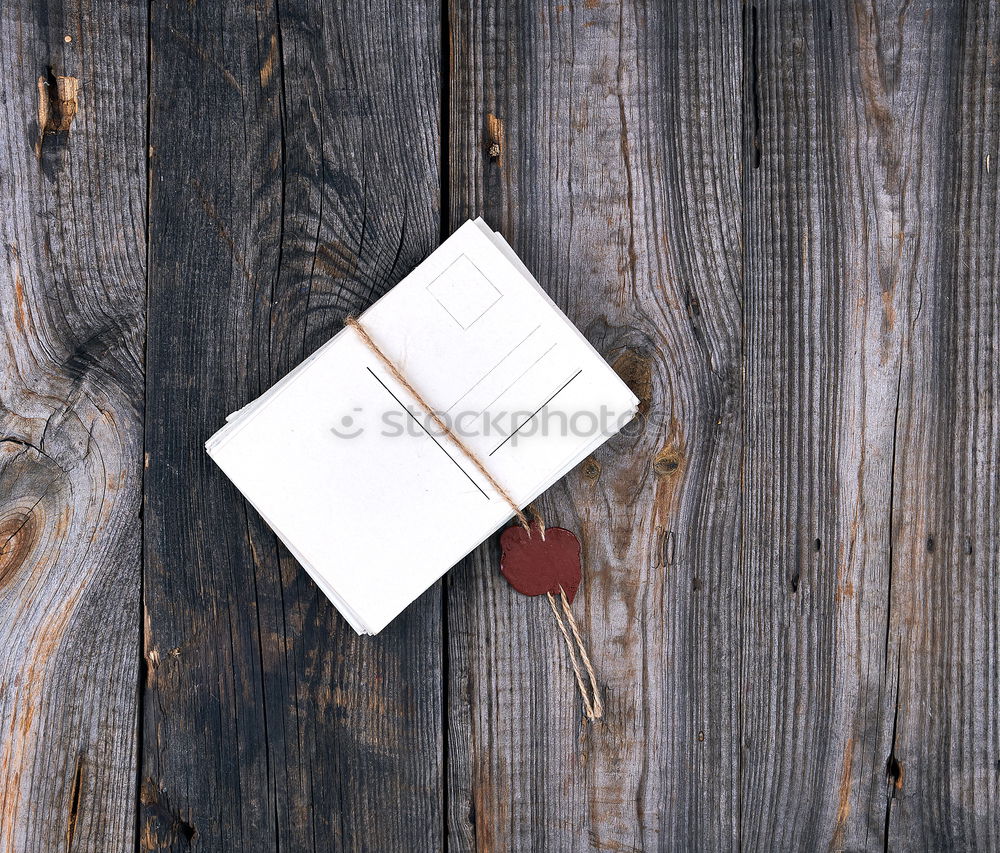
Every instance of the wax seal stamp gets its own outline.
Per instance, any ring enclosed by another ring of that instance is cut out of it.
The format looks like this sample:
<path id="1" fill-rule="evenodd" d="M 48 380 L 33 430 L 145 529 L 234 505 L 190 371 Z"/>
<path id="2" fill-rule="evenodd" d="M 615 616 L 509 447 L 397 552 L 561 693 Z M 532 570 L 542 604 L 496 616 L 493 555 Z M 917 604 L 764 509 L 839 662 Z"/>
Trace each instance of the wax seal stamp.
<path id="1" fill-rule="evenodd" d="M 532 525 L 531 534 L 521 526 L 517 525 L 507 528 L 500 537 L 501 552 L 500 571 L 513 588 L 524 595 L 534 596 L 550 593 L 557 596 L 563 591 L 568 601 L 572 603 L 581 581 L 581 545 L 575 534 L 568 530 L 556 527 L 541 529 L 537 522 Z"/>

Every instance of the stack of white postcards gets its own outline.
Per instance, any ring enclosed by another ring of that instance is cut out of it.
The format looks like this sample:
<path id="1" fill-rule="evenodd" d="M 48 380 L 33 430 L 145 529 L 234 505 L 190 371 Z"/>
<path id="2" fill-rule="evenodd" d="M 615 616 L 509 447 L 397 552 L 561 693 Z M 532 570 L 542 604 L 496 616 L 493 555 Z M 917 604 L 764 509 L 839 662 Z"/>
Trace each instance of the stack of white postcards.
<path id="1" fill-rule="evenodd" d="M 257 400 L 230 416 L 226 425 L 207 442 L 208 453 L 247 498 L 358 633 L 376 634 L 435 581 L 512 517 L 512 510 L 451 438 L 457 435 L 521 508 L 526 506 L 632 419 L 639 401 L 547 295 L 504 239 L 479 219 L 464 224 L 408 276 L 359 317 L 366 331 L 449 428 L 443 431 L 369 350 L 355 329 L 345 328 Z"/>

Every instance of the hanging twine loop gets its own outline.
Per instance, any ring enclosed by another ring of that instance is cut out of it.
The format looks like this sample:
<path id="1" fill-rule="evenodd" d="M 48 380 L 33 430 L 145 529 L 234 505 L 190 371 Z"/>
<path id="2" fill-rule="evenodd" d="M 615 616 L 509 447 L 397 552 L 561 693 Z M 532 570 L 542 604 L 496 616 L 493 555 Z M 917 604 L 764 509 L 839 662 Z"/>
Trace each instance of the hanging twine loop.
<path id="1" fill-rule="evenodd" d="M 508 505 L 520 524 L 531 538 L 532 532 L 532 523 L 503 486 L 496 480 L 476 454 L 449 427 L 437 412 L 413 386 L 397 366 L 375 342 L 357 318 L 347 317 L 343 323 L 355 331 L 368 349 L 374 354 L 389 373 L 431 418 L 442 434 L 456 446 Z M 566 645 L 587 718 L 591 720 L 600 719 L 603 715 L 603 705 L 594 670 L 564 590 L 560 587 L 561 615 L 553 593 L 546 592 L 550 606 Z M 545 542 L 546 525 L 536 506 L 532 504 L 528 507 L 541 538 Z M 580 660 L 588 676 L 590 692 L 586 688 L 581 670 Z"/>
<path id="2" fill-rule="evenodd" d="M 602 718 L 604 709 L 595 673 L 591 661 L 579 632 L 577 624 L 564 591 L 560 585 L 560 602 L 573 637 L 572 641 L 557 607 L 555 598 L 551 592 L 546 593 L 552 611 L 564 639 L 570 658 L 579 692 L 583 702 L 585 714 L 590 721 Z M 591 694 L 589 695 L 584 683 L 574 647 L 574 641 L 588 676 Z"/>

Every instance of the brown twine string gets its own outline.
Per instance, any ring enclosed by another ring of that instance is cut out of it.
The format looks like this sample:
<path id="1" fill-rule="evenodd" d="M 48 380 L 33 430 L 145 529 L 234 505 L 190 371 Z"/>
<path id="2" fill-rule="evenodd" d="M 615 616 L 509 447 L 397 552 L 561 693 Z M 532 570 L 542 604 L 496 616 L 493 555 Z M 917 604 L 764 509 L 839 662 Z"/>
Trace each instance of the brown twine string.
<path id="1" fill-rule="evenodd" d="M 592 719 L 600 719 L 603 715 L 603 705 L 594 670 L 574 617 L 564 590 L 560 585 L 560 595 L 562 607 L 569 623 L 589 678 L 593 700 L 593 714 Z"/>
<path id="2" fill-rule="evenodd" d="M 535 523 L 539 530 L 543 542 L 546 538 L 545 534 L 547 527 L 541 514 L 536 507 L 534 503 L 532 503 L 525 509 L 530 512 L 534 519 Z"/>
<path id="3" fill-rule="evenodd" d="M 353 317 L 347 317 L 344 322 L 346 326 L 352 327 L 365 344 L 379 359 L 395 380 L 404 387 L 422 408 L 427 412 L 438 427 L 462 452 L 510 507 L 515 515 L 530 537 L 531 527 L 528 519 L 509 494 L 496 480 L 481 461 L 449 427 L 413 386 L 399 369 L 373 340 L 358 320 Z"/>
<path id="4" fill-rule="evenodd" d="M 480 460 L 450 428 L 407 379 L 401 371 L 373 340 L 361 323 L 355 317 L 347 317 L 344 322 L 358 334 L 362 341 L 376 356 L 394 379 L 413 397 L 423 410 L 427 412 L 438 427 L 462 452 L 510 507 L 524 529 L 531 535 L 531 524 L 526 514 L 519 508 L 510 495 L 496 480 Z M 591 720 L 602 718 L 603 706 L 594 671 L 564 590 L 560 586 L 560 594 L 562 609 L 569 623 L 573 640 L 556 606 L 554 597 L 550 591 L 546 593 L 553 613 L 568 649 L 578 688 L 583 701 L 586 715 Z M 574 639 L 589 678 L 593 699 L 588 694 L 584 684 L 573 641 Z M 543 518 L 533 503 L 529 508 L 544 542 L 546 527 Z"/>
<path id="5" fill-rule="evenodd" d="M 556 606 L 555 599 L 551 592 L 546 592 L 547 597 L 554 616 L 565 641 L 580 694 L 583 701 L 586 716 L 590 719 L 596 719 L 594 707 L 584 685 L 573 642 Z"/>

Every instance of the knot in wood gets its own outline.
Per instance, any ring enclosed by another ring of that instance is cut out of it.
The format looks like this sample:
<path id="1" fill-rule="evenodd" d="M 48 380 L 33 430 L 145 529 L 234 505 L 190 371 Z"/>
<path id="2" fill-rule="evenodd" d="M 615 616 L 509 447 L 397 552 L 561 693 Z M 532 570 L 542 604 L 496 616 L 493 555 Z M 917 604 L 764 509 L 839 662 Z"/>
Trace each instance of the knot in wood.
<path id="1" fill-rule="evenodd" d="M 79 84 L 77 77 L 57 76 L 50 74 L 48 78 L 38 77 L 38 121 L 40 133 L 56 133 L 68 131 L 77 113 Z"/>

